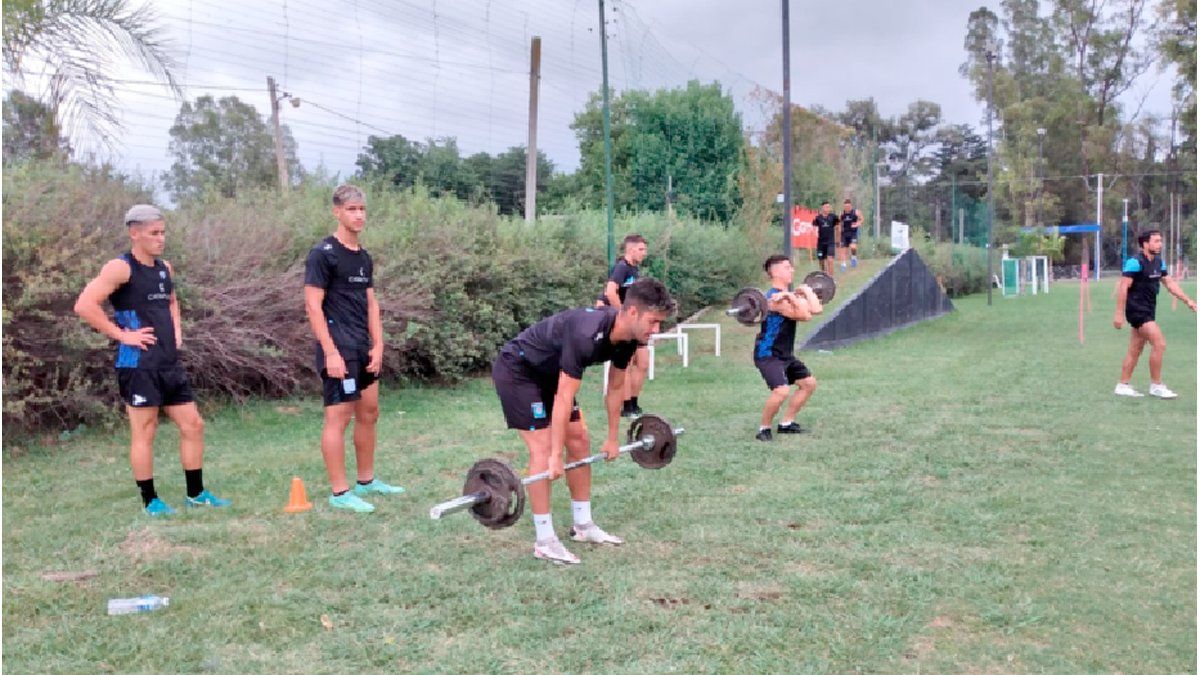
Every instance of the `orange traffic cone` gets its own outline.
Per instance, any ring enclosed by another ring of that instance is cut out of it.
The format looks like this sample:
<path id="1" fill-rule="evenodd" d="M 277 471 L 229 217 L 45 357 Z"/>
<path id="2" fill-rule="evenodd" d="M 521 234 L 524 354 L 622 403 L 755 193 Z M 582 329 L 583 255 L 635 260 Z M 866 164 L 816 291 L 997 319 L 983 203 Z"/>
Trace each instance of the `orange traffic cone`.
<path id="1" fill-rule="evenodd" d="M 312 503 L 308 500 L 304 486 L 301 478 L 297 476 L 293 478 L 290 493 L 289 502 L 285 507 L 284 511 L 288 513 L 296 513 L 306 511 L 312 509 Z"/>

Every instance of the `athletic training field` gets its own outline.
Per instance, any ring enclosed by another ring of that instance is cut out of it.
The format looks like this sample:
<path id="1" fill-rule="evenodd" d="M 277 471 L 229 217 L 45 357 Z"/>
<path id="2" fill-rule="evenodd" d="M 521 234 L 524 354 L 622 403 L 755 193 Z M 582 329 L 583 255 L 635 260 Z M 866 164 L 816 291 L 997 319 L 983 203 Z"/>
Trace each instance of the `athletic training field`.
<path id="1" fill-rule="evenodd" d="M 659 471 L 641 470 L 626 458 L 596 469 L 596 521 L 629 541 L 623 548 L 572 547 L 584 563 L 565 569 L 532 559 L 529 521 L 493 533 L 462 513 L 434 523 L 426 515 L 431 504 L 458 495 L 466 469 L 478 458 L 497 454 L 524 466 L 516 433 L 506 431 L 490 380 L 446 390 L 384 389 L 377 474 L 410 490 L 399 497 L 379 498 L 371 516 L 331 511 L 319 448 L 321 409 L 316 380 L 309 398 L 209 410 L 205 478 L 234 506 L 153 521 L 142 514 L 129 474 L 127 426 L 89 433 L 52 448 L 9 447 L 4 456 L 4 665 L 7 672 L 306 672 L 403 671 L 706 672 L 1195 672 L 1196 320 L 1162 293 L 1159 318 L 1168 339 L 1165 379 L 1179 400 L 1117 398 L 1112 393 L 1129 334 L 1113 330 L 1110 279 L 1094 289 L 1084 346 L 1077 340 L 1078 285 L 1057 283 L 1049 296 L 961 300 L 947 317 L 836 353 L 803 355 L 821 384 L 799 420 L 811 433 L 762 444 L 752 440 L 766 389 L 749 360 L 753 332 L 710 310 L 704 319 L 724 322 L 722 357 L 712 356 L 710 333 L 693 334 L 691 367 L 684 371 L 668 344 L 642 397 L 642 407 L 686 428 L 675 463 Z M 178 507 L 184 490 L 173 425 L 163 424 L 158 442 L 158 493 Z M 145 593 L 169 595 L 171 607 L 143 615 L 105 616 L 106 599 Z M 599 372 L 589 372 L 581 400 L 597 440 L 602 430 Z M 300 516 L 282 513 L 292 475 L 302 476 L 316 508 Z M 46 571 L 98 572 L 84 581 L 49 582 Z M 566 489 L 555 486 L 555 522 L 569 523 Z M 1144 355 L 1133 384 L 1144 392 L 1148 381 Z"/>

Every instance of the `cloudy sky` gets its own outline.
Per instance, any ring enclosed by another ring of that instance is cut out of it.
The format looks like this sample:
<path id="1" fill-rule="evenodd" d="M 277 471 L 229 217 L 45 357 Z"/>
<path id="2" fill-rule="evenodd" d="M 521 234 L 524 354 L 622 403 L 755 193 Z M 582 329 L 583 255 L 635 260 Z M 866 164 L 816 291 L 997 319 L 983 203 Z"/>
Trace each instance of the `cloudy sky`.
<path id="1" fill-rule="evenodd" d="M 568 125 L 601 81 L 597 0 L 159 0 L 153 3 L 187 97 L 235 95 L 269 114 L 266 76 L 272 75 L 300 106 L 283 105 L 283 119 L 297 137 L 302 164 L 348 175 L 367 136 L 401 134 L 413 139 L 454 136 L 464 154 L 483 150 L 494 153 L 525 142 L 530 37 L 542 37 L 542 78 L 538 144 L 561 170 L 573 170 L 578 164 L 577 144 Z M 901 114 L 909 102 L 922 98 L 941 103 L 946 122 L 980 125 L 985 112 L 956 70 L 964 58 L 962 44 L 967 18 L 980 0 L 793 0 L 791 4 L 791 70 L 794 103 L 840 109 L 847 99 L 874 97 L 885 115 Z M 732 94 L 750 129 L 761 124 L 762 111 L 750 94 L 757 87 L 781 89 L 781 4 L 775 0 L 608 0 L 610 82 L 619 89 L 678 86 L 690 79 L 720 82 Z M 169 168 L 168 132 L 181 101 L 131 66 L 120 73 L 124 129 L 110 158 L 123 167 L 149 176 Z M 1172 73 L 1152 69 L 1123 101 L 1132 109 L 1145 99 L 1144 112 L 1169 115 Z M 76 147 L 96 147 L 82 138 Z M 998 0 L 982 3 L 998 10 Z"/>

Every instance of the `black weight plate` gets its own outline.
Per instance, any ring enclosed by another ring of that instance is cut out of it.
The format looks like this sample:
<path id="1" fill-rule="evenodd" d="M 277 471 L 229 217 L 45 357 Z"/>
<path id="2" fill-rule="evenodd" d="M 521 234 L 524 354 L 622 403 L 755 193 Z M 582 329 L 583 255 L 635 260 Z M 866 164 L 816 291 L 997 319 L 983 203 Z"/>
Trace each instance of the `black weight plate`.
<path id="1" fill-rule="evenodd" d="M 806 276 L 803 283 L 811 288 L 816 296 L 822 303 L 826 303 L 830 301 L 834 298 L 836 291 L 836 283 L 834 279 L 824 272 L 818 271 L 813 271 Z"/>
<path id="2" fill-rule="evenodd" d="M 480 460 L 471 467 L 463 488 L 463 495 L 485 492 L 488 496 L 486 501 L 476 504 L 469 510 L 478 522 L 491 529 L 502 529 L 515 524 L 520 518 L 523 512 L 525 500 L 525 490 L 520 478 L 510 465 L 499 459 L 490 458 Z"/>
<path id="3" fill-rule="evenodd" d="M 654 444 L 649 448 L 641 448 L 632 450 L 630 454 L 635 462 L 643 468 L 654 469 L 662 468 L 671 462 L 676 452 L 676 440 L 673 427 L 663 418 L 656 415 L 648 414 L 639 417 L 630 425 L 627 436 L 628 442 L 632 443 L 643 439 L 649 436 L 653 436 Z"/>
<path id="4" fill-rule="evenodd" d="M 737 321 L 743 325 L 752 326 L 759 324 L 765 315 L 766 311 L 766 299 L 761 290 L 751 287 L 741 289 L 736 295 L 731 304 L 731 309 L 739 310 L 734 316 Z"/>

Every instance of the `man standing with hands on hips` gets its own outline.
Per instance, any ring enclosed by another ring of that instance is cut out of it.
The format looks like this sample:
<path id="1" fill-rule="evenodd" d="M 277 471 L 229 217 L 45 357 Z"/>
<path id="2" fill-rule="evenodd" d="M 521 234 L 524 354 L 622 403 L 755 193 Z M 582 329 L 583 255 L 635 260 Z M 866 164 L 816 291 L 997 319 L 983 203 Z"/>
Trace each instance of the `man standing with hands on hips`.
<path id="1" fill-rule="evenodd" d="M 377 421 L 379 417 L 378 383 L 383 357 L 383 332 L 381 315 L 373 284 L 373 260 L 359 242 L 366 220 L 365 194 L 353 185 L 342 185 L 333 190 L 332 211 L 339 224 L 335 233 L 319 242 L 308 254 L 305 270 L 305 307 L 316 341 L 316 364 L 322 379 L 325 410 L 321 447 L 332 491 L 329 501 L 331 507 L 369 514 L 375 507 L 361 498 L 373 494 L 397 494 L 405 491 L 401 487 L 389 485 L 375 478 L 374 465 Z M 345 459 L 345 430 L 354 419 L 353 439 L 356 456 L 357 483 L 351 491 L 346 478 Z"/>

